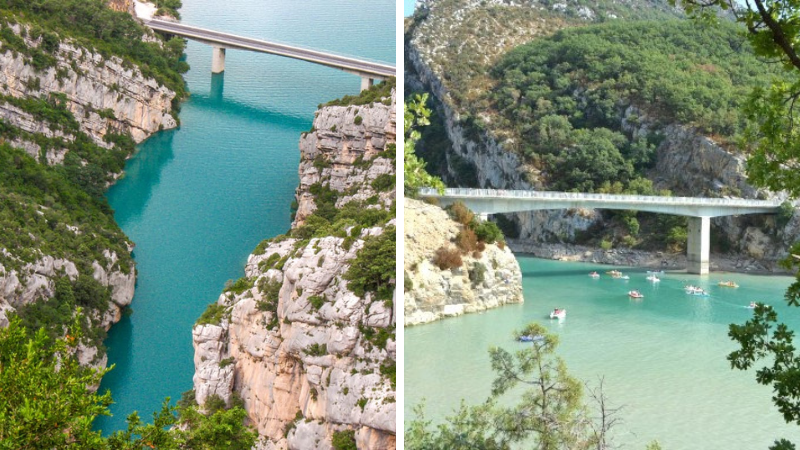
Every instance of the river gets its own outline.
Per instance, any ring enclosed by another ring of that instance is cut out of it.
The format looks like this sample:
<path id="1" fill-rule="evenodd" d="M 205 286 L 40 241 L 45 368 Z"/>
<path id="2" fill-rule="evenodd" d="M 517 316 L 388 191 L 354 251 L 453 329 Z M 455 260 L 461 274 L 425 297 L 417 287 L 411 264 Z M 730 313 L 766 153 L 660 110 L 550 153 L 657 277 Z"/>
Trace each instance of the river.
<path id="1" fill-rule="evenodd" d="M 413 406 L 425 399 L 428 417 L 438 421 L 457 407 L 461 398 L 476 404 L 488 396 L 492 378 L 487 351 L 490 346 L 501 346 L 513 351 L 524 345 L 511 340 L 511 332 L 532 321 L 540 322 L 561 338 L 557 353 L 564 359 L 571 374 L 596 386 L 599 377 L 605 377 L 605 392 L 613 406 L 623 406 L 619 416 L 624 422 L 615 429 L 615 441 L 626 448 L 643 449 L 649 441 L 658 440 L 664 449 L 765 449 L 780 436 L 800 443 L 800 427 L 785 424 L 771 401 L 771 389 L 756 384 L 753 372 L 732 371 L 725 356 L 737 346 L 727 337 L 728 323 L 744 323 L 753 313 L 745 307 L 752 301 L 762 301 L 773 306 L 793 330 L 800 330 L 800 310 L 788 307 L 782 297 L 792 278 L 717 273 L 706 277 L 676 273 L 663 275 L 660 284 L 647 283 L 644 271 L 627 271 L 631 281 L 613 280 L 607 274 L 594 281 L 587 274 L 594 269 L 602 274 L 611 268 L 592 264 L 559 262 L 520 257 L 525 303 L 405 329 L 405 414 L 407 427 Z M 689 282 L 710 290 L 708 299 L 685 294 L 682 287 Z M 567 318 L 562 322 L 548 320 L 547 313 L 555 307 L 567 308 Z M 737 289 L 717 287 L 717 281 L 733 279 L 741 286 Z M 638 288 L 646 298 L 632 301 L 625 293 Z"/>
<path id="2" fill-rule="evenodd" d="M 125 177 L 109 190 L 107 196 L 120 226 L 135 243 L 134 256 L 139 274 L 132 306 L 133 314 L 111 328 L 106 344 L 112 371 L 104 378 L 100 390 L 110 389 L 113 394 L 112 417 L 98 419 L 96 425 L 107 433 L 125 427 L 125 417 L 134 410 L 147 421 L 167 396 L 176 401 L 182 392 L 192 389 L 193 361 L 191 327 L 208 304 L 216 300 L 227 280 L 240 278 L 248 254 L 262 239 L 286 232 L 290 225 L 290 208 L 297 182 L 299 133 L 309 130 L 318 104 L 359 92 L 360 78 L 337 70 L 281 57 L 233 50 L 227 52 L 225 75 L 210 75 L 211 47 L 190 41 L 186 53 L 191 69 L 185 76 L 191 95 L 182 105 L 180 129 L 158 133 L 139 146 L 138 152 L 127 164 Z M 395 59 L 395 2 L 390 0 L 310 0 L 296 3 L 276 0 L 183 0 L 182 22 L 255 38 L 262 38 L 393 63 Z"/>

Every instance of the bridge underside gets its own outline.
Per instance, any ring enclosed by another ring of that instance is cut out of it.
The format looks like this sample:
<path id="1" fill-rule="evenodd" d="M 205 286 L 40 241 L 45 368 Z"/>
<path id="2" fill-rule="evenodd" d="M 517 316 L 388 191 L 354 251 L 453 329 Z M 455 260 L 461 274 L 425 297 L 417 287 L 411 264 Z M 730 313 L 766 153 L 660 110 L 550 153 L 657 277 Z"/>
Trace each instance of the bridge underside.
<path id="1" fill-rule="evenodd" d="M 437 197 L 441 206 L 447 206 L 457 201 L 462 202 L 485 221 L 490 214 L 513 213 L 542 210 L 579 209 L 602 209 L 631 210 L 684 216 L 688 217 L 687 262 L 687 272 L 704 275 L 709 273 L 710 249 L 710 219 L 714 217 L 734 215 L 775 213 L 775 207 L 736 207 L 723 205 L 637 204 L 621 201 L 606 201 L 600 202 L 553 199 L 524 200 L 509 198 L 469 198 Z"/>

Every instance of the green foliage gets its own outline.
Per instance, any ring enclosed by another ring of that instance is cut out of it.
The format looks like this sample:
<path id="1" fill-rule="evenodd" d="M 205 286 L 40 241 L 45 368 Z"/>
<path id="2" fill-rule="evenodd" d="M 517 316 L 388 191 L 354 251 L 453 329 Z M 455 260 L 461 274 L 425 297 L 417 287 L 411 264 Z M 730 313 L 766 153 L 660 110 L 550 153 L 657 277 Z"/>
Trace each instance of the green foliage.
<path id="1" fill-rule="evenodd" d="M 427 94 L 416 96 L 404 104 L 404 124 L 405 128 L 404 155 L 404 192 L 406 197 L 416 198 L 419 189 L 423 187 L 430 187 L 442 190 L 445 186 L 440 179 L 429 174 L 425 170 L 426 164 L 414 154 L 415 143 L 420 137 L 419 127 L 428 126 L 431 112 L 426 106 Z"/>
<path id="2" fill-rule="evenodd" d="M 82 367 L 74 356 L 75 347 L 81 339 L 80 322 L 82 316 L 79 308 L 74 322 L 69 325 L 65 337 L 52 340 L 43 329 L 30 335 L 17 317 L 11 316 L 9 327 L 0 330 L 0 434 L 0 449 L 29 448 L 33 449 L 118 450 L 139 450 L 143 448 L 175 449 L 186 448 L 211 450 L 220 448 L 249 449 L 255 442 L 255 433 L 243 424 L 247 413 L 239 406 L 205 415 L 197 410 L 193 401 L 183 400 L 178 408 L 170 407 L 168 397 L 164 402 L 161 410 L 153 415 L 153 424 L 143 424 L 135 412 L 128 416 L 128 429 L 105 438 L 91 427 L 95 418 L 102 415 L 109 415 L 108 407 L 112 402 L 111 393 L 98 394 L 89 388 L 100 383 L 101 377 L 110 370 Z M 170 428 L 178 422 L 182 427 Z"/>
<path id="3" fill-rule="evenodd" d="M 503 233 L 495 222 L 486 221 L 478 224 L 474 227 L 475 234 L 479 240 L 489 244 L 504 240 Z"/>
<path id="4" fill-rule="evenodd" d="M 492 125 L 513 134 L 517 151 L 545 172 L 549 186 L 556 190 L 596 191 L 605 182 L 637 180 L 653 163 L 655 147 L 660 139 L 657 135 L 635 138 L 624 133 L 621 126 L 624 111 L 630 105 L 636 106 L 661 123 L 683 123 L 731 143 L 738 139 L 747 125 L 747 117 L 740 110 L 751 88 L 768 83 L 777 73 L 763 69 L 753 53 L 748 50 L 736 26 L 728 23 L 714 29 L 705 29 L 685 21 L 637 22 L 615 21 L 607 24 L 566 29 L 549 38 L 535 40 L 510 52 L 492 71 L 500 83 L 491 96 L 501 116 Z M 635 125 L 639 118 L 631 115 L 627 120 Z"/>
<path id="5" fill-rule="evenodd" d="M 362 117 L 360 115 L 356 115 L 354 118 L 354 124 L 357 125 L 361 125 L 363 121 Z"/>
<path id="6" fill-rule="evenodd" d="M 241 294 L 245 291 L 252 288 L 255 283 L 255 278 L 243 277 L 234 282 L 229 279 L 225 286 L 224 292 L 231 292 L 237 295 Z M 272 256 L 266 260 L 269 261 L 274 255 L 270 255 Z"/>
<path id="7" fill-rule="evenodd" d="M 357 450 L 354 430 L 344 430 L 342 431 L 334 431 L 332 438 L 332 446 L 334 450 Z"/>
<path id="8" fill-rule="evenodd" d="M 479 262 L 475 262 L 472 268 L 468 271 L 468 275 L 471 282 L 473 286 L 479 285 L 485 281 L 486 266 Z"/>
<path id="9" fill-rule="evenodd" d="M 784 201 L 780 206 L 780 210 L 777 216 L 777 223 L 780 229 L 781 228 L 785 227 L 794 215 L 795 208 L 793 203 L 789 201 Z"/>
<path id="10" fill-rule="evenodd" d="M 177 98 L 182 98 L 185 92 L 184 81 L 180 75 L 188 70 L 188 65 L 180 59 L 183 53 L 185 41 L 174 38 L 163 45 L 157 42 L 147 42 L 140 37 L 151 33 L 126 12 L 112 11 L 103 0 L 62 0 L 58 1 L 44 0 L 1 0 L 0 9 L 36 24 L 31 33 L 45 36 L 45 44 L 40 46 L 40 51 L 48 55 L 53 53 L 57 48 L 56 42 L 58 38 L 71 38 L 79 45 L 96 51 L 107 57 L 112 55 L 121 57 L 127 65 L 136 65 L 145 77 L 153 77 L 159 82 L 177 93 Z M 43 57 L 34 51 L 29 53 L 19 48 L 14 49 L 33 58 L 36 68 L 49 66 L 54 60 L 43 61 Z M 181 5 L 177 0 L 157 0 L 168 9 Z"/>
<path id="11" fill-rule="evenodd" d="M 356 258 L 352 260 L 348 269 L 343 278 L 348 281 L 347 287 L 356 295 L 363 298 L 368 292 L 373 293 L 376 300 L 391 300 L 393 292 L 394 285 L 391 281 L 395 275 L 396 257 L 396 229 L 392 226 L 388 226 L 379 236 L 371 236 L 366 239 L 363 248 L 357 252 Z"/>
<path id="12" fill-rule="evenodd" d="M 535 341 L 512 354 L 504 349 L 493 347 L 489 352 L 495 378 L 492 384 L 491 396 L 484 404 L 469 407 L 463 404 L 446 422 L 434 429 L 430 429 L 430 422 L 425 420 L 422 406 L 415 407 L 415 417 L 410 423 L 405 435 L 405 445 L 408 450 L 437 449 L 468 449 L 505 450 L 521 446 L 544 450 L 567 448 L 572 450 L 606 448 L 609 416 L 602 414 L 598 424 L 593 423 L 582 402 L 582 384 L 568 373 L 565 364 L 554 352 L 559 341 L 541 325 L 531 324 L 514 335 L 543 336 L 541 340 Z M 502 397 L 519 385 L 530 387 L 524 391 L 514 391 L 515 404 Z"/>
<path id="13" fill-rule="evenodd" d="M 87 386 L 96 385 L 107 370 L 84 368 L 70 355 L 80 334 L 80 324 L 72 322 L 66 338 L 52 342 L 44 329 L 40 329 L 31 336 L 19 319 L 11 317 L 9 327 L 0 330 L 0 425 L 0 449 L 21 448 L 98 449 L 104 448 L 100 433 L 92 429 L 92 418 L 107 413 L 107 408 L 111 403 L 111 393 L 100 395 L 90 392 Z"/>
<path id="14" fill-rule="evenodd" d="M 310 296 L 308 299 L 309 304 L 311 304 L 314 309 L 318 310 L 325 304 L 326 300 L 327 299 L 323 296 Z"/>
<path id="15" fill-rule="evenodd" d="M 223 305 L 216 303 L 210 303 L 206 309 L 196 322 L 196 325 L 203 325 L 207 324 L 218 325 L 221 321 L 227 312 L 227 307 Z"/>
<path id="16" fill-rule="evenodd" d="M 396 178 L 394 174 L 381 174 L 374 179 L 371 184 L 372 188 L 377 192 L 384 192 L 392 190 L 395 186 L 395 182 Z"/>
<path id="17" fill-rule="evenodd" d="M 341 99 L 331 101 L 321 106 L 347 106 L 368 105 L 372 103 L 378 102 L 386 104 L 390 104 L 391 98 L 391 90 L 396 87 L 396 77 L 391 78 L 374 85 L 363 91 L 357 96 L 346 96 Z"/>
<path id="18" fill-rule="evenodd" d="M 323 356 L 327 354 L 327 344 L 313 343 L 303 350 L 304 353 L 310 356 Z"/>

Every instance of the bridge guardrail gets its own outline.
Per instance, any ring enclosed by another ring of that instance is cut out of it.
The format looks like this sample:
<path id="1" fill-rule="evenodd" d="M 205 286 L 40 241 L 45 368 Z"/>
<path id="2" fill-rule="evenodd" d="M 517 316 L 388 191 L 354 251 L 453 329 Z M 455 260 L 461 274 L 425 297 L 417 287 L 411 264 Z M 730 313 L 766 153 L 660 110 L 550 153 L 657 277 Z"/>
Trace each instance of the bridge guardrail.
<path id="1" fill-rule="evenodd" d="M 777 207 L 781 205 L 781 200 L 763 200 L 716 198 L 684 197 L 645 196 L 635 195 L 597 194 L 547 191 L 479 189 L 475 188 L 448 188 L 444 190 L 444 194 L 440 194 L 436 189 L 428 188 L 419 189 L 420 196 L 476 198 L 515 198 L 524 199 L 528 198 L 535 199 L 609 201 L 632 203 L 663 204 L 707 206 L 758 207 Z"/>

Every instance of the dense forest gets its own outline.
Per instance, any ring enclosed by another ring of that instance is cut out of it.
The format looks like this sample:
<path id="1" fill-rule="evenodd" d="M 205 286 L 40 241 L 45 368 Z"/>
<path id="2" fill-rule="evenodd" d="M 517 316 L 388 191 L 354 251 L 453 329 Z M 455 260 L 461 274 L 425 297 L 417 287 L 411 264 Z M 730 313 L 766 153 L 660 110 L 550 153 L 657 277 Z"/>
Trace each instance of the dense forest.
<path id="1" fill-rule="evenodd" d="M 509 146 L 546 171 L 548 186 L 555 190 L 596 191 L 605 183 L 621 182 L 629 187 L 653 164 L 655 147 L 659 142 L 659 125 L 678 123 L 690 126 L 723 142 L 736 142 L 746 124 L 741 108 L 753 86 L 765 86 L 780 73 L 766 69 L 753 54 L 736 25 L 726 24 L 713 28 L 702 28 L 689 21 L 662 21 L 658 22 L 623 22 L 569 29 L 520 47 L 509 53 L 494 69 L 493 74 L 499 80 L 498 88 L 490 94 L 501 117 L 494 126 L 514 137 L 514 144 Z M 633 138 L 632 133 L 623 129 L 623 118 L 633 128 L 638 128 L 642 119 L 637 112 L 646 116 L 651 133 Z M 636 110 L 624 118 L 624 112 L 630 105 Z"/>

